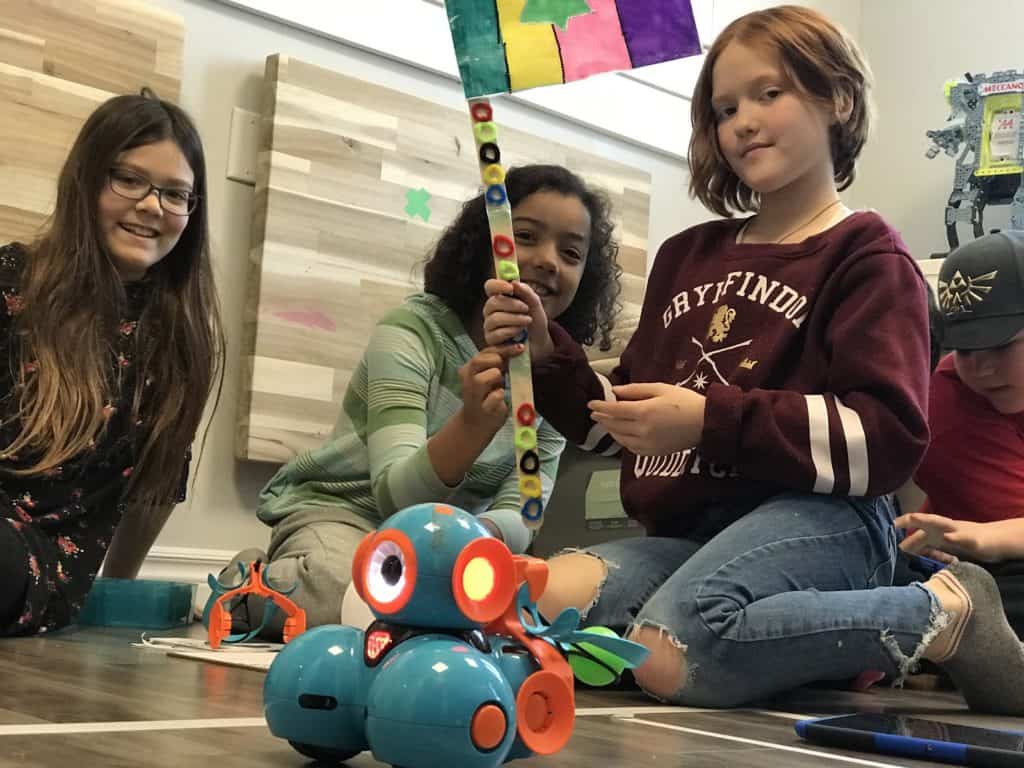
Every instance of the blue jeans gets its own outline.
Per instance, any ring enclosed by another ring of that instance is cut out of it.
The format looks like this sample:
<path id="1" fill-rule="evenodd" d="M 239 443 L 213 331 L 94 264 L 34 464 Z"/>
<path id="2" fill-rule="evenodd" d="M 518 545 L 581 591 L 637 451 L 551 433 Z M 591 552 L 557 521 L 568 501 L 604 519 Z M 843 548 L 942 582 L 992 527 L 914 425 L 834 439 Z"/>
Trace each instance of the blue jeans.
<path id="1" fill-rule="evenodd" d="M 586 623 L 625 631 L 633 626 L 655 626 L 686 647 L 687 681 L 671 701 L 689 706 L 732 707 L 814 681 L 850 679 L 871 668 L 900 678 L 912 668 L 924 646 L 946 620 L 933 594 L 919 584 L 891 587 L 897 551 L 893 506 L 890 498 L 835 498 L 821 495 L 783 494 L 752 508 L 710 508 L 700 529 L 687 539 L 649 537 L 617 541 L 584 550 L 604 561 L 608 574 L 593 605 L 586 610 Z"/>

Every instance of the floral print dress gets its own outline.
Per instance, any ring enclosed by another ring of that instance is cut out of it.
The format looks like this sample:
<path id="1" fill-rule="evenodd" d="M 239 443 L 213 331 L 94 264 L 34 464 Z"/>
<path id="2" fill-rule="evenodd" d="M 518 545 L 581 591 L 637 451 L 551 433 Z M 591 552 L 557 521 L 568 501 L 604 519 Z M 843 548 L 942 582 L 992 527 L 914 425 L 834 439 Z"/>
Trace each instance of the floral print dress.
<path id="1" fill-rule="evenodd" d="M 145 281 L 126 284 L 129 305 L 120 326 L 111 361 L 112 380 L 118 382 L 114 401 L 106 405 L 107 429 L 91 449 L 45 475 L 16 476 L 8 470 L 25 465 L 22 457 L 0 455 L 0 525 L 11 525 L 24 545 L 29 578 L 23 612 L 10 624 L 0 627 L 0 636 L 33 634 L 61 628 L 75 621 L 101 565 L 125 506 L 124 495 L 133 467 L 136 446 L 144 423 L 131 424 L 132 398 L 140 377 L 134 366 L 138 320 L 149 292 Z M 24 306 L 19 287 L 28 252 L 18 243 L 0 248 L 0 453 L 19 433 L 16 366 L 20 364 L 14 336 L 14 319 Z M 182 501 L 189 463 L 186 459 L 177 501 Z M 28 376 L 34 372 L 34 362 L 23 363 Z M 140 412 L 145 413 L 145 398 Z"/>

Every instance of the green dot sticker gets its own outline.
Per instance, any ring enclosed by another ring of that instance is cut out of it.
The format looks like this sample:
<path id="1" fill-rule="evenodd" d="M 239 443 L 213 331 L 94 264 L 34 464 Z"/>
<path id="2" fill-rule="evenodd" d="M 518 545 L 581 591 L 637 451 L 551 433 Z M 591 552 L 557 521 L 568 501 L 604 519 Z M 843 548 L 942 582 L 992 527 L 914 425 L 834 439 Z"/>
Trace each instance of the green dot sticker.
<path id="1" fill-rule="evenodd" d="M 515 433 L 515 443 L 516 447 L 524 451 L 535 449 L 537 444 L 537 436 L 536 429 L 531 426 L 525 426 L 517 429 Z"/>
<path id="2" fill-rule="evenodd" d="M 508 281 L 518 280 L 520 275 L 516 262 L 509 260 L 500 260 L 498 266 L 498 276 L 502 279 Z"/>
<path id="3" fill-rule="evenodd" d="M 496 124 L 493 121 L 477 123 L 473 126 L 474 134 L 477 140 L 480 144 L 496 142 L 498 133 Z"/>
<path id="4" fill-rule="evenodd" d="M 590 686 L 606 686 L 615 681 L 625 668 L 625 662 L 619 657 L 606 650 L 585 642 L 578 642 L 568 651 L 567 660 L 577 679 Z M 602 626 L 593 626 L 582 629 L 583 633 L 614 637 L 619 636 L 613 630 Z"/>

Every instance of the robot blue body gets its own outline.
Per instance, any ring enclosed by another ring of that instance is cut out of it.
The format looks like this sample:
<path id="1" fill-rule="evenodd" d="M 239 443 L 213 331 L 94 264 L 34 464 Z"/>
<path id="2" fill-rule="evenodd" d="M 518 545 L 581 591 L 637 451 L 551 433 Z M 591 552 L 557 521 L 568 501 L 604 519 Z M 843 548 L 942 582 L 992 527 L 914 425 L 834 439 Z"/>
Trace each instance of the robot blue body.
<path id="1" fill-rule="evenodd" d="M 640 664 L 647 649 L 616 637 L 598 637 L 578 631 L 578 613 L 570 608 L 548 627 L 537 616 L 534 603 L 546 585 L 547 565 L 533 558 L 512 555 L 503 543 L 491 537 L 472 515 L 444 505 L 422 504 L 399 512 L 362 542 L 353 561 L 353 584 L 378 618 L 366 631 L 346 626 L 324 626 L 305 632 L 287 644 L 269 670 L 264 689 L 265 714 L 272 733 L 309 757 L 340 762 L 368 749 L 380 761 L 404 768 L 492 768 L 514 759 L 559 751 L 570 738 L 574 720 L 573 673 L 564 653 L 582 653 L 592 663 L 606 666 L 585 647 L 617 658 L 622 667 Z M 526 612 L 534 621 L 525 627 L 519 618 Z"/>

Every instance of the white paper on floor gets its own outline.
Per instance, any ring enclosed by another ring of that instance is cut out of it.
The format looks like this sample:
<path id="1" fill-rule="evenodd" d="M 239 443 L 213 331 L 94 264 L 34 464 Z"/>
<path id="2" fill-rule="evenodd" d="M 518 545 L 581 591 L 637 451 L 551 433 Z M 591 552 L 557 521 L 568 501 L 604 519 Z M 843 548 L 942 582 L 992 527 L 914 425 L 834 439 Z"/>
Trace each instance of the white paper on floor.
<path id="1" fill-rule="evenodd" d="M 171 657 L 189 659 L 261 671 L 265 671 L 269 668 L 283 644 L 259 642 L 250 642 L 233 644 L 225 643 L 215 650 L 211 648 L 205 639 L 173 637 L 158 638 L 148 637 L 143 633 L 140 643 L 133 643 L 132 646 L 164 651 Z"/>

